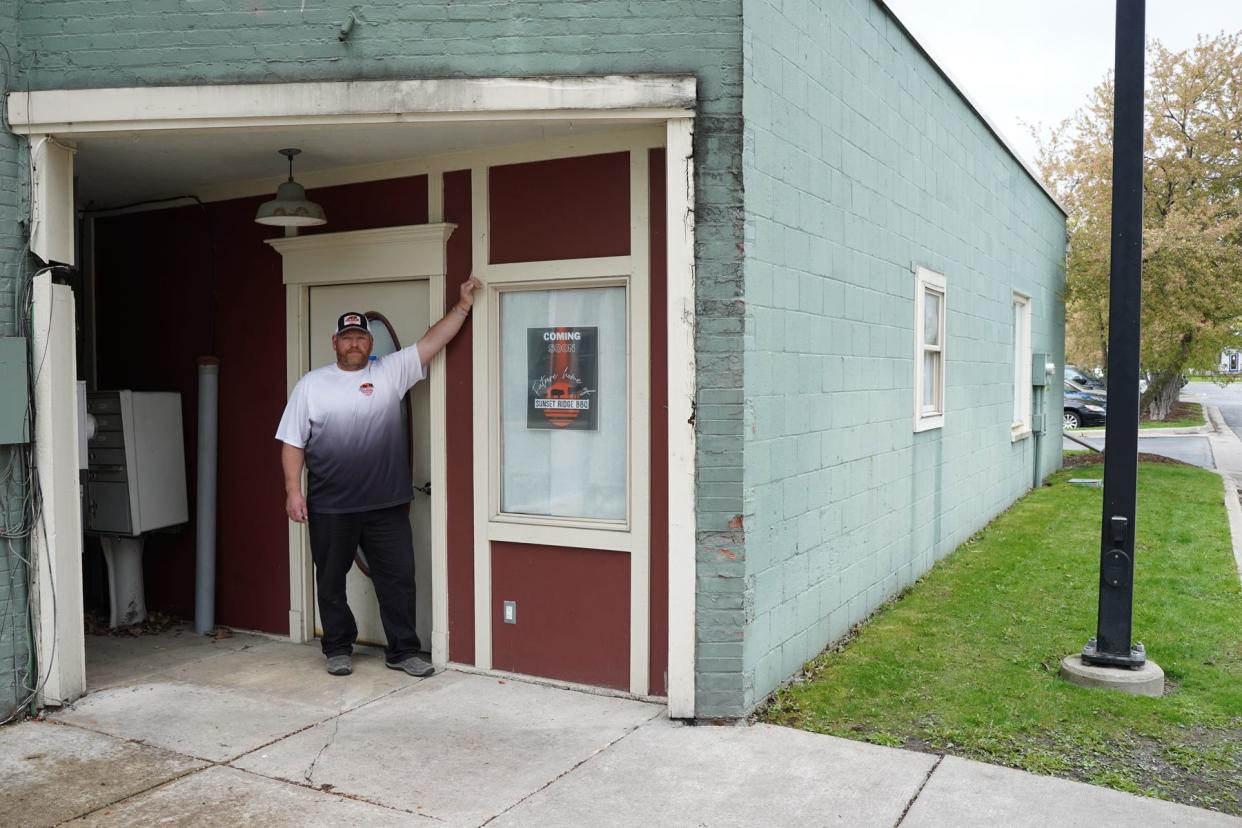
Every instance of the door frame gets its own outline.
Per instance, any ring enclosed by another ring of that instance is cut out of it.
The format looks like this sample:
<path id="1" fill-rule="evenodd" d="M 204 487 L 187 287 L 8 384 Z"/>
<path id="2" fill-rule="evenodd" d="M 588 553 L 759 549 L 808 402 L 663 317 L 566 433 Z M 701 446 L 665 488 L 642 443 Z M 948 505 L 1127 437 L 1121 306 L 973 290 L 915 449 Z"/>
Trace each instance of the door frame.
<path id="1" fill-rule="evenodd" d="M 434 323 L 445 312 L 446 244 L 456 224 L 438 223 L 272 239 L 265 241 L 281 255 L 285 290 L 287 392 L 312 368 L 309 357 L 310 337 L 323 334 L 310 328 L 310 289 L 315 286 L 340 285 L 394 281 L 429 281 L 429 319 Z M 446 415 L 445 353 L 441 350 L 429 364 L 430 400 L 430 456 L 432 491 L 431 516 L 432 618 L 431 652 L 433 664 L 442 668 L 447 662 L 448 591 L 447 586 Z M 314 637 L 314 580 L 307 525 L 289 522 L 290 611 L 289 616 L 290 639 L 305 643 Z"/>

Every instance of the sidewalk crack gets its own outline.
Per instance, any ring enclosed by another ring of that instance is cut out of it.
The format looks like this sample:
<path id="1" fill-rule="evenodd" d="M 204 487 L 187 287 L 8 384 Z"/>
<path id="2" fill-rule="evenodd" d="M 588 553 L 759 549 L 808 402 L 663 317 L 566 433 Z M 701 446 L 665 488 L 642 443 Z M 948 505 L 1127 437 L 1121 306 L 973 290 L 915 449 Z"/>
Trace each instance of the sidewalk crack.
<path id="1" fill-rule="evenodd" d="M 342 711 L 333 720 L 333 726 L 332 731 L 323 745 L 315 755 L 303 776 L 306 782 L 313 785 L 313 775 L 317 764 L 324 752 L 333 744 L 339 733 L 340 723 L 343 716 L 344 698 L 344 686 L 342 685 L 337 705 L 338 711 Z"/>
<path id="2" fill-rule="evenodd" d="M 894 824 L 894 828 L 899 828 L 904 821 L 907 815 L 915 802 L 921 794 L 933 775 L 945 758 L 945 754 L 940 754 L 906 805 L 897 821 Z"/>
<path id="3" fill-rule="evenodd" d="M 479 828 L 486 826 L 531 798 L 556 783 L 638 730 L 663 715 L 665 711 L 659 711 L 647 719 L 628 729 L 616 738 L 557 775 L 541 786 L 527 794 L 479 824 Z"/>

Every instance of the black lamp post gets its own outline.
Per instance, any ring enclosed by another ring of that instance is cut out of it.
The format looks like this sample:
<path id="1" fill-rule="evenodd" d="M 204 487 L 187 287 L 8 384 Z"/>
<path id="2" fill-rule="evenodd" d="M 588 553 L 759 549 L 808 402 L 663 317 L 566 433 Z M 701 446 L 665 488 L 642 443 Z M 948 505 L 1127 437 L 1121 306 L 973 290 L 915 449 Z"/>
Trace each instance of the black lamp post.
<path id="1" fill-rule="evenodd" d="M 1131 642 L 1132 618 L 1139 405 L 1139 364 L 1143 204 L 1145 0 L 1117 0 L 1116 13 L 1114 131 L 1108 373 L 1109 403 L 1106 436 L 1097 635 L 1083 648 L 1082 661 L 1093 665 L 1138 668 L 1147 661 L 1143 644 Z"/>

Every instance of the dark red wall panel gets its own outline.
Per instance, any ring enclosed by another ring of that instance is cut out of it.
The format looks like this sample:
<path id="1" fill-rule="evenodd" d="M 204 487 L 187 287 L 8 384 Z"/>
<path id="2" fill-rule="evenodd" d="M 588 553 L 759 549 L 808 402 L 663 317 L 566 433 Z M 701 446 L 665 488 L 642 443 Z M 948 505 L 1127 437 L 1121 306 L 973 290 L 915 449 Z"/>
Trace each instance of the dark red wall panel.
<path id="1" fill-rule="evenodd" d="M 629 255 L 630 246 L 629 154 L 624 152 L 492 167 L 489 172 L 490 262 L 502 263 Z"/>
<path id="2" fill-rule="evenodd" d="M 323 207 L 328 221 L 325 225 L 300 229 L 300 235 L 330 233 L 395 226 L 423 224 L 428 223 L 428 176 L 422 175 L 381 181 L 308 189 L 308 197 Z"/>
<path id="3" fill-rule="evenodd" d="M 96 233 L 97 355 L 100 388 L 180 391 L 182 400 L 191 523 L 177 534 L 149 536 L 144 557 L 149 607 L 189 618 L 194 610 L 194 532 L 197 358 L 210 352 L 212 327 L 220 360 L 216 618 L 221 625 L 288 633 L 288 551 L 278 444 L 273 436 L 286 400 L 285 299 L 280 256 L 263 242 L 284 232 L 252 222 L 262 196 L 206 205 L 215 241 L 214 268 L 205 213 L 197 205 L 99 219 Z M 325 206 L 331 231 L 427 222 L 426 176 L 311 190 L 309 196 Z M 217 282 L 216 321 L 212 326 L 213 271 Z"/>
<path id="4" fill-rule="evenodd" d="M 650 277 L 651 384 L 650 479 L 651 508 L 650 513 L 650 633 L 649 692 L 654 695 L 667 695 L 666 676 L 668 656 L 668 434 L 667 331 L 666 316 L 667 294 L 667 250 L 665 186 L 665 153 L 663 149 L 651 149 L 649 153 Z"/>
<path id="5" fill-rule="evenodd" d="M 620 689 L 629 689 L 630 562 L 628 553 L 499 542 L 492 542 L 492 601 L 493 665 L 496 669 Z M 517 624 L 503 624 L 502 609 L 504 600 L 517 601 Z"/>
<path id="6" fill-rule="evenodd" d="M 447 457 L 447 538 L 449 659 L 458 663 L 473 664 L 475 660 L 473 487 L 472 319 L 468 319 L 457 337 L 448 344 L 446 353 Z M 444 201 L 445 221 L 458 224 L 447 244 L 447 278 L 446 301 L 451 304 L 456 301 L 461 286 L 472 270 L 471 171 L 461 170 L 444 174 Z"/>

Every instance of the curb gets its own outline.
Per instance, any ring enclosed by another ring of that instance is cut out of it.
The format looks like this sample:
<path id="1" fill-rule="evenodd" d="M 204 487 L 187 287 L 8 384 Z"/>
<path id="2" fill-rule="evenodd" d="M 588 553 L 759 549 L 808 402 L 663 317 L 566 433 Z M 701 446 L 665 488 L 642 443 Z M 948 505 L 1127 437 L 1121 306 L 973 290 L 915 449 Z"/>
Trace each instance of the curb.
<path id="1" fill-rule="evenodd" d="M 1205 405 L 1211 427 L 1209 438 L 1217 467 L 1216 472 L 1223 479 L 1224 499 L 1229 521 L 1233 553 L 1240 581 L 1242 581 L 1242 497 L 1239 493 L 1239 483 L 1242 478 L 1242 441 L 1226 424 L 1218 406 Z"/>
<path id="2" fill-rule="evenodd" d="M 1202 435 L 1209 435 L 1213 433 L 1212 425 L 1208 424 L 1195 427 L 1139 428 L 1139 437 L 1181 436 Z M 1104 436 L 1106 429 L 1097 427 L 1091 428 L 1066 430 L 1065 433 L 1087 437 Z"/>

